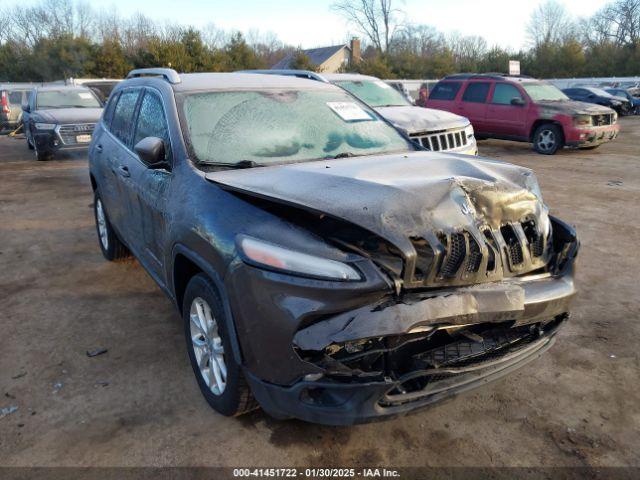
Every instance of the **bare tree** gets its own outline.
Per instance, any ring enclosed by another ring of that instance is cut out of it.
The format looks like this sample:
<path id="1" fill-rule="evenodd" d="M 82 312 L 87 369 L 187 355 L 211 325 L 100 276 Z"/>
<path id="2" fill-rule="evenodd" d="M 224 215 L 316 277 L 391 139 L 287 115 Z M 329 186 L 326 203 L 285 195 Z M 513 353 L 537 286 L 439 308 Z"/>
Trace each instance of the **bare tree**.
<path id="1" fill-rule="evenodd" d="M 343 16 L 346 20 L 357 28 L 361 34 L 365 36 L 379 52 L 387 52 L 395 39 L 399 31 L 403 26 L 403 14 L 399 9 L 393 8 L 393 0 L 338 0 L 332 5 L 332 9 L 336 11 Z"/>
<path id="2" fill-rule="evenodd" d="M 1 44 L 10 38 L 10 34 L 9 14 L 5 9 L 0 9 L 0 44 Z"/>
<path id="3" fill-rule="evenodd" d="M 619 45 L 631 46 L 640 43 L 640 0 L 618 0 L 608 5 L 607 5 L 594 15 L 592 19 L 591 24 L 594 33 L 601 38 L 610 40 Z"/>
<path id="4" fill-rule="evenodd" d="M 449 35 L 447 43 L 453 54 L 454 60 L 461 71 L 474 71 L 477 67 L 478 61 L 487 53 L 488 47 L 485 39 L 478 36 L 461 36 L 457 34 Z"/>
<path id="5" fill-rule="evenodd" d="M 96 16 L 88 3 L 84 1 L 78 1 L 75 5 L 75 31 L 76 35 L 82 38 L 92 38 L 95 34 L 95 26 Z"/>
<path id="6" fill-rule="evenodd" d="M 213 23 L 208 23 L 201 29 L 201 33 L 203 41 L 210 49 L 219 49 L 223 47 L 227 42 L 229 38 L 229 34 L 222 29 L 218 27 Z"/>
<path id="7" fill-rule="evenodd" d="M 533 12 L 526 29 L 531 44 L 534 48 L 545 44 L 556 44 L 561 43 L 567 38 L 575 36 L 577 27 L 563 6 L 555 0 L 548 0 L 547 2 L 537 7 Z"/>

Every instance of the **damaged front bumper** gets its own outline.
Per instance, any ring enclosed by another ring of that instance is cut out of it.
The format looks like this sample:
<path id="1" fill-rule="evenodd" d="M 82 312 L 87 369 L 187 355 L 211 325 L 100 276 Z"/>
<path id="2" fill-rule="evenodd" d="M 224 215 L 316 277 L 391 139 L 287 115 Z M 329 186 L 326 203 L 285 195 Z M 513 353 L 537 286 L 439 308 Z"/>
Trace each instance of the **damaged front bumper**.
<path id="1" fill-rule="evenodd" d="M 237 263 L 226 279 L 242 353 L 245 374 L 256 398 L 265 411 L 278 418 L 292 417 L 324 424 L 352 424 L 405 413 L 498 378 L 536 358 L 552 345 L 558 329 L 568 317 L 571 302 L 576 292 L 574 282 L 574 262 L 579 246 L 575 232 L 567 225 L 554 218 L 553 253 L 543 271 L 470 286 L 409 290 L 393 295 L 391 286 L 370 272 L 365 275 L 366 281 L 350 284 L 295 278 Z M 248 290 L 256 298 L 255 302 L 242 301 Z"/>
<path id="2" fill-rule="evenodd" d="M 247 377 L 253 393 L 265 411 L 277 418 L 285 419 L 293 417 L 310 422 L 334 425 L 348 425 L 373 421 L 403 414 L 432 404 L 502 377 L 536 359 L 553 345 L 556 333 L 566 317 L 560 316 L 545 327 L 507 340 L 513 340 L 496 348 L 482 344 L 485 352 L 479 355 L 462 355 L 465 344 L 456 344 L 456 353 L 460 354 L 458 365 L 414 371 L 394 380 L 351 382 L 345 382 L 330 378 L 323 378 L 317 381 L 303 380 L 291 386 L 281 386 L 262 381 L 249 373 Z M 441 357 L 446 355 L 447 347 L 438 350 Z M 475 359 L 470 365 L 469 358 Z M 414 389 L 408 390 L 411 383 Z M 470 347 L 467 352 L 474 352 Z"/>
<path id="3" fill-rule="evenodd" d="M 617 124 L 599 127 L 591 127 L 583 129 L 574 129 L 566 133 L 566 137 L 565 142 L 567 146 L 577 148 L 583 148 L 594 147 L 611 141 L 618 137 L 620 126 Z"/>

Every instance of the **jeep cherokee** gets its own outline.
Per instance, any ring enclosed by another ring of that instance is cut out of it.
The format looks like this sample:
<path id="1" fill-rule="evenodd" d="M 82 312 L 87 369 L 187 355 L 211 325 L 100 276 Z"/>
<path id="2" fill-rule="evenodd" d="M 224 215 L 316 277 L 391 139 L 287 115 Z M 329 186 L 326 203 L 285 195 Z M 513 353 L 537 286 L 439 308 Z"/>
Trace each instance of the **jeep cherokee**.
<path id="1" fill-rule="evenodd" d="M 179 74 L 169 69 L 134 70 L 113 92 L 95 131 L 89 154 L 99 246 L 107 260 L 117 260 L 132 253 L 175 304 L 183 320 L 188 355 L 201 392 L 212 407 L 224 415 L 238 415 L 259 405 L 272 416 L 332 424 L 351 424 L 402 414 L 495 379 L 538 357 L 552 345 L 574 295 L 573 264 L 579 247 L 574 229 L 548 213 L 534 174 L 528 169 L 488 159 L 425 151 L 397 132 L 374 111 L 334 85 L 291 77 L 225 73 Z"/>

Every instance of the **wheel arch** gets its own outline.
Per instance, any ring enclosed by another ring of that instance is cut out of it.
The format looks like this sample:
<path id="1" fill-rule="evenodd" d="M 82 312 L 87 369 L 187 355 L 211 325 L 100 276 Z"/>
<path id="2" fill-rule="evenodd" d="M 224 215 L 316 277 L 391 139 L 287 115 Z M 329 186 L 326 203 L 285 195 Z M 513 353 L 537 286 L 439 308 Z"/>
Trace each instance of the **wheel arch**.
<path id="1" fill-rule="evenodd" d="M 529 142 L 533 142 L 534 138 L 534 134 L 538 127 L 545 124 L 551 124 L 557 126 L 560 130 L 562 137 L 563 145 L 566 137 L 565 135 L 564 128 L 561 122 L 556 120 L 550 119 L 537 119 L 532 125 L 529 134 Z"/>
<path id="2" fill-rule="evenodd" d="M 188 284 L 191 278 L 201 273 L 207 276 L 212 282 L 218 294 L 226 316 L 231 321 L 225 322 L 227 329 L 228 338 L 233 346 L 233 351 L 235 359 L 241 366 L 243 364 L 241 351 L 234 319 L 225 286 L 222 278 L 219 273 L 212 268 L 205 259 L 182 244 L 176 244 L 173 250 L 173 259 L 170 272 L 171 284 L 171 288 L 175 303 L 181 315 L 183 314 L 183 308 L 184 296 Z"/>

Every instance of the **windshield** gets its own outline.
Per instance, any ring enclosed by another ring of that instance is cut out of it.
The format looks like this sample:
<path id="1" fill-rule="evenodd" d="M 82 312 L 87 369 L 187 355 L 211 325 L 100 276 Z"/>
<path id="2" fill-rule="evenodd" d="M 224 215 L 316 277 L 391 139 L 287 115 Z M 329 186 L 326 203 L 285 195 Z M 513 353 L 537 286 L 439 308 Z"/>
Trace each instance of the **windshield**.
<path id="1" fill-rule="evenodd" d="M 332 82 L 348 91 L 352 94 L 371 107 L 400 106 L 404 106 L 411 105 L 399 92 L 381 80 L 355 80 L 353 81 L 338 81 Z"/>
<path id="2" fill-rule="evenodd" d="M 101 104 L 95 96 L 90 90 L 48 90 L 38 92 L 37 99 L 37 109 L 75 108 L 100 108 Z"/>
<path id="3" fill-rule="evenodd" d="M 542 83 L 524 83 L 522 86 L 530 97 L 534 102 L 543 101 L 560 101 L 569 99 L 563 92 L 553 85 Z"/>
<path id="4" fill-rule="evenodd" d="M 612 95 L 604 90 L 599 88 L 591 87 L 592 88 L 587 88 L 585 89 L 599 96 L 606 97 L 611 97 Z"/>
<path id="5" fill-rule="evenodd" d="M 392 153 L 414 149 L 411 144 L 373 112 L 342 91 L 313 91 L 268 90 L 264 91 L 246 91 L 212 92 L 186 94 L 183 98 L 183 112 L 192 149 L 198 162 L 213 164 L 232 165 L 241 162 L 254 162 L 259 165 L 295 162 L 343 156 Z"/>

